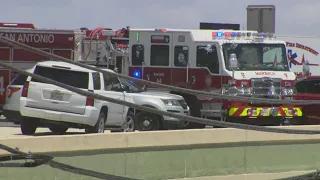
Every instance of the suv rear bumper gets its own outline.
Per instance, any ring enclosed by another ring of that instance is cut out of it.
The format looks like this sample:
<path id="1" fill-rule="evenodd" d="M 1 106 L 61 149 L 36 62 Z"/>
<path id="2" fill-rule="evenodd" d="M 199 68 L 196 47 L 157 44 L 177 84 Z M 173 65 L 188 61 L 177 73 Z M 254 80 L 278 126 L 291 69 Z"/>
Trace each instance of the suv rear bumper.
<path id="1" fill-rule="evenodd" d="M 85 114 L 78 114 L 62 112 L 57 111 L 40 109 L 28 107 L 24 106 L 26 105 L 26 101 L 22 100 L 20 100 L 20 112 L 22 116 L 31 117 L 40 119 L 44 119 L 46 120 L 59 122 L 59 121 L 63 122 L 79 124 L 94 126 L 97 122 L 100 111 L 94 107 L 87 106 L 85 110 Z"/>

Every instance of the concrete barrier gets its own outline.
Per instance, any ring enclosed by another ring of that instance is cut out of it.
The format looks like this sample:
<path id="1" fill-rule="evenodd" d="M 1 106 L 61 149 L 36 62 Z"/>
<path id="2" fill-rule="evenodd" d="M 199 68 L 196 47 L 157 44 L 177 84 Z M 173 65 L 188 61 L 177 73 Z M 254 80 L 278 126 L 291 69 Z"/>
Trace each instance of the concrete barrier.
<path id="1" fill-rule="evenodd" d="M 12 147 L 17 147 L 21 150 L 27 152 L 53 154 L 63 161 L 67 156 L 68 161 L 75 161 L 74 165 L 84 166 L 77 159 L 85 157 L 92 159 L 92 155 L 105 154 L 98 158 L 93 163 L 99 164 L 103 162 L 95 162 L 104 158 L 111 159 L 117 159 L 119 167 L 107 160 L 102 163 L 110 163 L 104 165 L 114 169 L 113 171 L 107 170 L 106 171 L 114 174 L 131 176 L 143 179 L 161 179 L 205 176 L 235 174 L 236 175 L 262 173 L 275 173 L 289 171 L 297 171 L 312 170 L 320 164 L 314 163 L 318 158 L 310 158 L 310 153 L 313 153 L 312 148 L 309 148 L 305 145 L 299 146 L 303 143 L 309 143 L 308 146 L 320 145 L 320 135 L 297 135 L 274 133 L 251 131 L 227 128 L 219 129 L 187 130 L 148 132 L 120 133 L 92 134 L 78 135 L 30 137 L 26 136 L 0 138 L 0 143 Z M 298 158 L 294 152 L 288 155 L 287 151 L 293 148 L 298 148 L 298 144 L 301 151 L 309 151 Z M 278 128 L 311 129 L 320 130 L 320 126 L 291 126 Z M 309 161 L 297 162 L 301 165 L 289 165 L 294 157 L 299 160 L 307 158 Z M 277 169 L 271 165 L 273 158 L 282 160 Z M 77 152 L 92 152 L 88 154 L 69 155 Z M 8 170 L 5 175 L 15 176 L 15 173 L 11 174 Z M 165 163 L 171 164 L 166 168 Z M 3 150 L 0 154 L 7 154 Z M 263 158 L 259 157 L 259 152 Z M 89 167 L 97 166 L 93 164 Z M 137 170 L 132 170 L 132 168 L 137 168 Z"/>

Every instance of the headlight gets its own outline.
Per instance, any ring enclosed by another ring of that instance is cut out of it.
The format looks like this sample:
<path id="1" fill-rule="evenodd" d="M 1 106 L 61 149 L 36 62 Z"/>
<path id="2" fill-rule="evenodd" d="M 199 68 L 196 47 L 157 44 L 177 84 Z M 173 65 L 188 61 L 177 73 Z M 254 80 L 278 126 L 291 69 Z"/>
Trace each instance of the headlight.
<path id="1" fill-rule="evenodd" d="M 170 106 L 180 106 L 180 104 L 177 100 L 171 99 L 161 99 L 165 105 Z"/>
<path id="2" fill-rule="evenodd" d="M 228 93 L 231 95 L 251 95 L 252 93 L 251 88 L 246 87 L 242 87 L 238 88 L 233 86 L 232 88 L 231 86 L 228 90 Z"/>

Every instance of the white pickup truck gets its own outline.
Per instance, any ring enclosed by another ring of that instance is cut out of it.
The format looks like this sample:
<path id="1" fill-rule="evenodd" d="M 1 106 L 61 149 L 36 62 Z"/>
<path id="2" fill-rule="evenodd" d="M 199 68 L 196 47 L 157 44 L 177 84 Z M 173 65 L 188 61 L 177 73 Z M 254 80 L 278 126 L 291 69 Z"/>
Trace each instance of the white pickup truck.
<path id="1" fill-rule="evenodd" d="M 138 130 L 142 131 L 168 128 L 167 125 L 181 126 L 184 127 L 187 123 L 182 120 L 169 117 L 152 114 L 114 103 L 99 100 L 83 96 L 51 84 L 45 83 L 30 77 L 28 77 L 23 87 L 20 100 L 21 126 L 21 130 L 23 134 L 28 135 L 34 134 L 38 127 L 48 127 L 52 132 L 61 134 L 66 132 L 70 128 L 75 128 L 86 129 L 86 132 L 97 133 L 103 133 L 106 127 L 119 127 L 124 131 L 131 131 Z M 32 70 L 33 73 L 66 84 L 76 87 L 83 90 L 89 91 L 109 97 L 169 112 L 178 113 L 189 114 L 189 108 L 184 101 L 183 97 L 166 93 L 146 92 L 132 82 L 114 77 L 108 76 L 98 72 L 67 63 L 54 61 L 38 62 Z"/>

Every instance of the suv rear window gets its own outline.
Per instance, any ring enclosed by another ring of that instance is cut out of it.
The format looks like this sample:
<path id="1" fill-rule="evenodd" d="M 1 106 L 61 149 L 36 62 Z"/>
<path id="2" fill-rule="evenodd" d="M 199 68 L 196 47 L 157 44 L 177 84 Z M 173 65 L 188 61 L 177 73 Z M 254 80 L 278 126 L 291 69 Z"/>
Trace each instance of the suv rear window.
<path id="1" fill-rule="evenodd" d="M 89 73 L 85 72 L 74 71 L 61 69 L 45 67 L 41 66 L 37 66 L 34 71 L 34 74 L 36 74 L 53 80 L 72 86 L 79 88 L 86 89 L 88 89 L 89 79 Z M 35 82 L 39 82 L 44 83 L 35 79 L 33 77 L 31 81 Z"/>
<path id="2" fill-rule="evenodd" d="M 19 74 L 20 75 L 16 75 L 18 76 L 14 78 L 10 84 L 11 85 L 23 85 L 26 80 L 28 76 Z"/>

